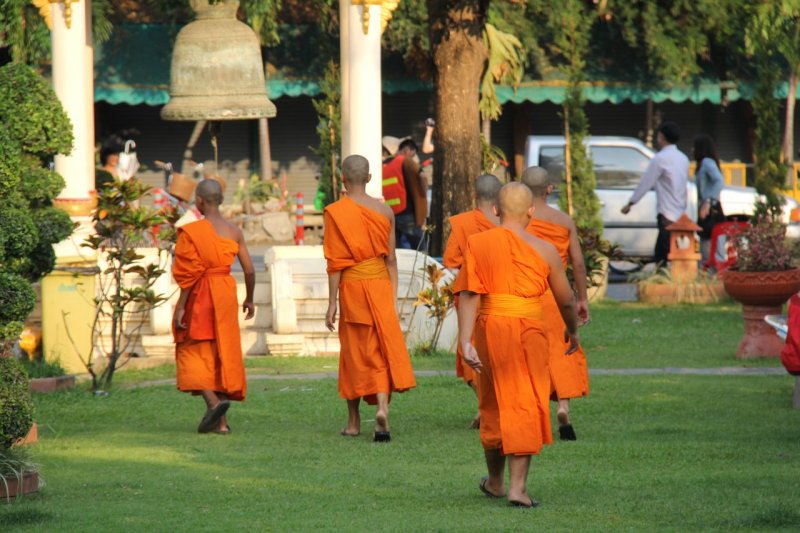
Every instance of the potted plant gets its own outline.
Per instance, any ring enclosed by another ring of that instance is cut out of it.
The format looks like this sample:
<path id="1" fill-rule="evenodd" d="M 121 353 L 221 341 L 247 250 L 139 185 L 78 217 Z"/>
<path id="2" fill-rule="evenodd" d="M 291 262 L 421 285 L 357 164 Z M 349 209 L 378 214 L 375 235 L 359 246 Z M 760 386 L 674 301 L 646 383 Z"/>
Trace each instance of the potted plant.
<path id="1" fill-rule="evenodd" d="M 608 286 L 608 278 L 609 260 L 622 259 L 622 253 L 619 246 L 603 239 L 601 235 L 595 228 L 578 226 L 578 234 L 581 244 L 587 276 L 587 296 L 589 301 L 599 300 L 605 297 Z M 570 276 L 572 275 L 570 266 Z"/>
<path id="2" fill-rule="evenodd" d="M 29 380 L 24 370 L 16 359 L 7 355 L 0 355 L 0 498 L 8 499 L 38 490 L 39 482 L 38 473 L 34 464 L 29 461 L 26 451 L 13 445 L 28 434 L 33 422 L 33 405 L 29 390 Z"/>
<path id="3" fill-rule="evenodd" d="M 734 265 L 723 273 L 722 278 L 726 292 L 743 306 L 745 332 L 736 354 L 737 358 L 778 357 L 784 343 L 764 320 L 767 314 L 780 314 L 782 305 L 800 289 L 800 270 L 793 265 L 794 249 L 787 242 L 785 235 L 786 225 L 762 212 L 749 227 L 730 237 L 736 257 Z"/>

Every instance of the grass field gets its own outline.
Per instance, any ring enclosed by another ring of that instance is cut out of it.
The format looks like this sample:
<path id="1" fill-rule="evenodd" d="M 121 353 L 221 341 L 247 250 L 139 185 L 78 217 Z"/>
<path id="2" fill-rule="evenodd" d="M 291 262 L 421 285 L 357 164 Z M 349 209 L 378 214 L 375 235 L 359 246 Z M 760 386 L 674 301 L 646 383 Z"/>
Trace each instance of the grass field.
<path id="1" fill-rule="evenodd" d="M 519 531 L 798 531 L 800 524 L 800 413 L 791 408 L 791 376 L 593 376 L 590 397 L 573 401 L 573 418 L 579 441 L 550 445 L 534 461 L 528 489 L 542 504 L 534 510 L 511 509 L 502 501 L 486 499 L 477 488 L 485 469 L 477 432 L 465 429 L 476 408 L 473 394 L 453 376 L 419 377 L 417 389 L 393 398 L 391 418 L 394 440 L 388 445 L 371 443 L 373 408 L 364 408 L 361 438 L 342 438 L 338 433 L 345 420 L 345 403 L 338 398 L 335 379 L 281 379 L 280 374 L 336 372 L 337 358 L 247 358 L 248 374 L 274 374 L 276 379 L 251 381 L 247 402 L 230 411 L 231 436 L 195 434 L 203 403 L 166 385 L 137 387 L 146 381 L 174 377 L 174 366 L 122 372 L 109 396 L 93 396 L 83 388 L 35 397 L 41 441 L 30 449 L 47 484 L 39 493 L 0 508 L 0 531 L 132 532 L 191 531 Z M 739 362 L 732 358 L 743 327 L 737 306 L 644 307 L 638 304 L 604 303 L 592 307 L 592 322 L 582 332 L 591 368 L 777 366 L 776 360 Z M 452 354 L 412 358 L 416 369 L 452 370 Z"/>
<path id="2" fill-rule="evenodd" d="M 590 368 L 646 368 L 685 367 L 700 368 L 734 366 L 781 366 L 777 359 L 736 360 L 734 356 L 743 331 L 740 307 L 736 304 L 703 306 L 693 305 L 663 307 L 606 301 L 591 306 L 591 323 L 581 329 L 582 342 L 588 356 Z M 339 360 L 335 357 L 249 357 L 246 362 L 248 372 L 256 374 L 325 373 L 336 372 Z M 120 372 L 115 379 L 122 385 L 149 379 L 153 380 L 174 377 L 174 367 L 168 365 L 160 368 Z M 452 370 L 454 366 L 454 355 L 441 352 L 432 356 L 413 356 L 413 365 L 416 370 Z"/>
<path id="3" fill-rule="evenodd" d="M 362 436 L 354 439 L 337 435 L 344 420 L 344 402 L 337 398 L 335 380 L 252 382 L 248 401 L 231 409 L 230 420 L 234 433 L 228 436 L 194 434 L 202 402 L 167 386 L 117 390 L 102 398 L 78 390 L 36 397 L 42 440 L 31 449 L 48 484 L 39 494 L 0 508 L 0 531 L 240 531 L 369 530 L 410 531 L 519 530 L 670 531 L 752 529 L 790 531 L 800 527 L 800 495 L 797 466 L 800 462 L 800 412 L 790 409 L 790 377 L 603 376 L 593 379 L 591 397 L 573 402 L 578 442 L 553 444 L 534 460 L 529 489 L 542 505 L 531 511 L 508 508 L 503 501 L 489 501 L 476 488 L 484 469 L 477 433 L 465 428 L 473 412 L 472 394 L 452 377 L 421 378 L 417 389 L 394 398 L 392 417 L 394 441 L 384 446 L 370 442 L 372 409 L 365 410 Z"/>

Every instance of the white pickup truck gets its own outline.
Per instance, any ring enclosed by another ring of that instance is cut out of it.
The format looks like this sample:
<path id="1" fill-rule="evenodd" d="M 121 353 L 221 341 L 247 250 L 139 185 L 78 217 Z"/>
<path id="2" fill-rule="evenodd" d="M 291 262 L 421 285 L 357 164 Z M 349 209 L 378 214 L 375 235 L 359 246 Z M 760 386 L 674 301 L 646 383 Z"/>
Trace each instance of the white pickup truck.
<path id="1" fill-rule="evenodd" d="M 585 139 L 591 154 L 597 179 L 596 193 L 600 201 L 605 238 L 621 247 L 624 255 L 629 258 L 652 259 L 657 234 L 655 193 L 651 190 L 633 207 L 628 215 L 623 215 L 620 210 L 629 200 L 654 152 L 638 139 L 629 137 L 596 136 Z M 563 136 L 529 136 L 526 141 L 525 166 L 540 166 L 546 169 L 554 183 L 560 183 L 563 179 L 565 141 Z M 753 187 L 724 186 L 720 200 L 726 215 L 751 215 L 758 195 Z M 785 196 L 784 211 L 784 220 L 788 225 L 788 236 L 800 239 L 800 208 L 793 198 Z M 697 197 L 694 177 L 690 176 L 688 192 L 687 213 L 694 221 L 697 217 Z M 557 192 L 551 198 L 551 203 L 558 204 Z"/>

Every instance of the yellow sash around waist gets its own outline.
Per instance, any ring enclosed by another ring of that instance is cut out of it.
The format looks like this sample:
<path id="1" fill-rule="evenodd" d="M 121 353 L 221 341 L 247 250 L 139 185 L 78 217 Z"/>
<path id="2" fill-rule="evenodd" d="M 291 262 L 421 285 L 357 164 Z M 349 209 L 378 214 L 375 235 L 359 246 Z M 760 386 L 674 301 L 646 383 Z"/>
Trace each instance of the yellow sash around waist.
<path id="1" fill-rule="evenodd" d="M 231 273 L 231 268 L 228 264 L 227 266 L 208 267 L 202 275 L 204 277 L 220 277 L 229 276 Z"/>
<path id="2" fill-rule="evenodd" d="M 481 299 L 480 314 L 495 316 L 541 320 L 542 318 L 541 297 L 525 298 L 507 294 L 482 294 Z"/>
<path id="3" fill-rule="evenodd" d="M 361 262 L 344 270 L 342 273 L 341 281 L 355 281 L 373 279 L 389 279 L 388 271 L 383 257 L 375 257 Z"/>

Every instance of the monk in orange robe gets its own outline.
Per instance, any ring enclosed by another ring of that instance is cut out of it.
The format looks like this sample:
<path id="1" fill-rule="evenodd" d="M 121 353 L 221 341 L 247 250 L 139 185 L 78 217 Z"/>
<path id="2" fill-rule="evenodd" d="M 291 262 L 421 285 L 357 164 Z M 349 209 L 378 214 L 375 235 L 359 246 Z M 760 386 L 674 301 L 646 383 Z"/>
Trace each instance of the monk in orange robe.
<path id="1" fill-rule="evenodd" d="M 586 269 L 575 223 L 570 216 L 547 205 L 546 199 L 553 189 L 553 185 L 549 181 L 547 171 L 540 167 L 529 167 L 523 174 L 521 181 L 531 189 L 534 197 L 534 214 L 526 231 L 553 244 L 558 252 L 565 269 L 571 261 L 577 298 L 576 302 L 579 325 L 587 324 L 589 316 Z M 550 358 L 549 362 L 552 386 L 552 398 L 558 402 L 557 417 L 559 424 L 559 435 L 561 440 L 576 440 L 576 434 L 569 418 L 570 399 L 587 395 L 589 391 L 589 381 L 586 357 L 582 347 L 570 355 L 565 355 L 565 346 L 563 338 L 564 324 L 557 312 L 557 306 L 552 294 L 548 292 L 543 299 L 542 306 L 544 315 L 549 317 L 546 323 L 550 349 Z"/>
<path id="2" fill-rule="evenodd" d="M 509 484 L 507 499 L 512 506 L 533 507 L 539 504 L 528 495 L 526 486 L 531 457 L 552 441 L 549 416 L 550 379 L 548 368 L 549 350 L 541 303 L 542 298 L 549 288 L 553 293 L 567 327 L 565 334 L 569 341 L 569 352 L 578 347 L 577 320 L 572 292 L 559 256 L 552 245 L 525 232 L 533 211 L 531 191 L 522 183 L 509 183 L 501 189 L 497 205 L 502 226 L 470 237 L 455 290 L 460 291 L 459 336 L 465 362 L 481 375 L 478 389 L 481 420 L 480 435 L 489 475 L 482 478 L 479 487 L 487 497 L 500 498 L 505 494 L 504 472 L 506 455 L 509 463 Z"/>
<path id="3" fill-rule="evenodd" d="M 499 224 L 499 219 L 493 211 L 502 182 L 495 176 L 488 173 L 480 176 L 475 180 L 473 197 L 476 202 L 476 208 L 450 218 L 450 232 L 443 258 L 443 262 L 446 267 L 456 274 L 461 269 L 468 236 L 494 228 Z M 464 363 L 460 346 L 456 348 L 456 375 L 461 378 L 477 394 L 477 388 L 476 375 L 469 366 Z M 480 424 L 480 414 L 473 418 L 470 428 L 478 428 Z M 455 303 L 456 314 L 458 312 L 459 298 L 456 294 Z"/>
<path id="4" fill-rule="evenodd" d="M 245 401 L 246 385 L 238 319 L 237 286 L 230 272 L 234 259 L 238 257 L 244 273 L 246 296 L 242 306 L 246 320 L 254 316 L 253 294 L 255 283 L 255 271 L 241 230 L 220 216 L 219 207 L 223 199 L 222 190 L 218 181 L 208 179 L 200 182 L 196 189 L 196 206 L 205 218 L 179 227 L 173 267 L 173 275 L 181 290 L 174 314 L 173 329 L 176 351 L 177 386 L 179 390 L 202 396 L 208 407 L 197 432 L 226 434 L 230 432 L 226 416 L 231 401 Z"/>
<path id="5" fill-rule="evenodd" d="M 365 185 L 371 178 L 368 161 L 363 156 L 351 155 L 342 162 L 342 175 L 348 196 L 326 207 L 324 214 L 324 251 L 329 279 L 329 305 L 325 319 L 328 330 L 335 330 L 338 297 L 340 304 L 339 337 L 341 346 L 339 368 L 339 393 L 348 403 L 348 423 L 340 433 L 344 436 L 358 436 L 360 432 L 360 399 L 376 406 L 374 442 L 387 442 L 391 440 L 388 418 L 390 394 L 413 388 L 416 383 L 396 310 L 398 277 L 395 250 L 394 215 L 389 207 L 366 194 Z"/>

